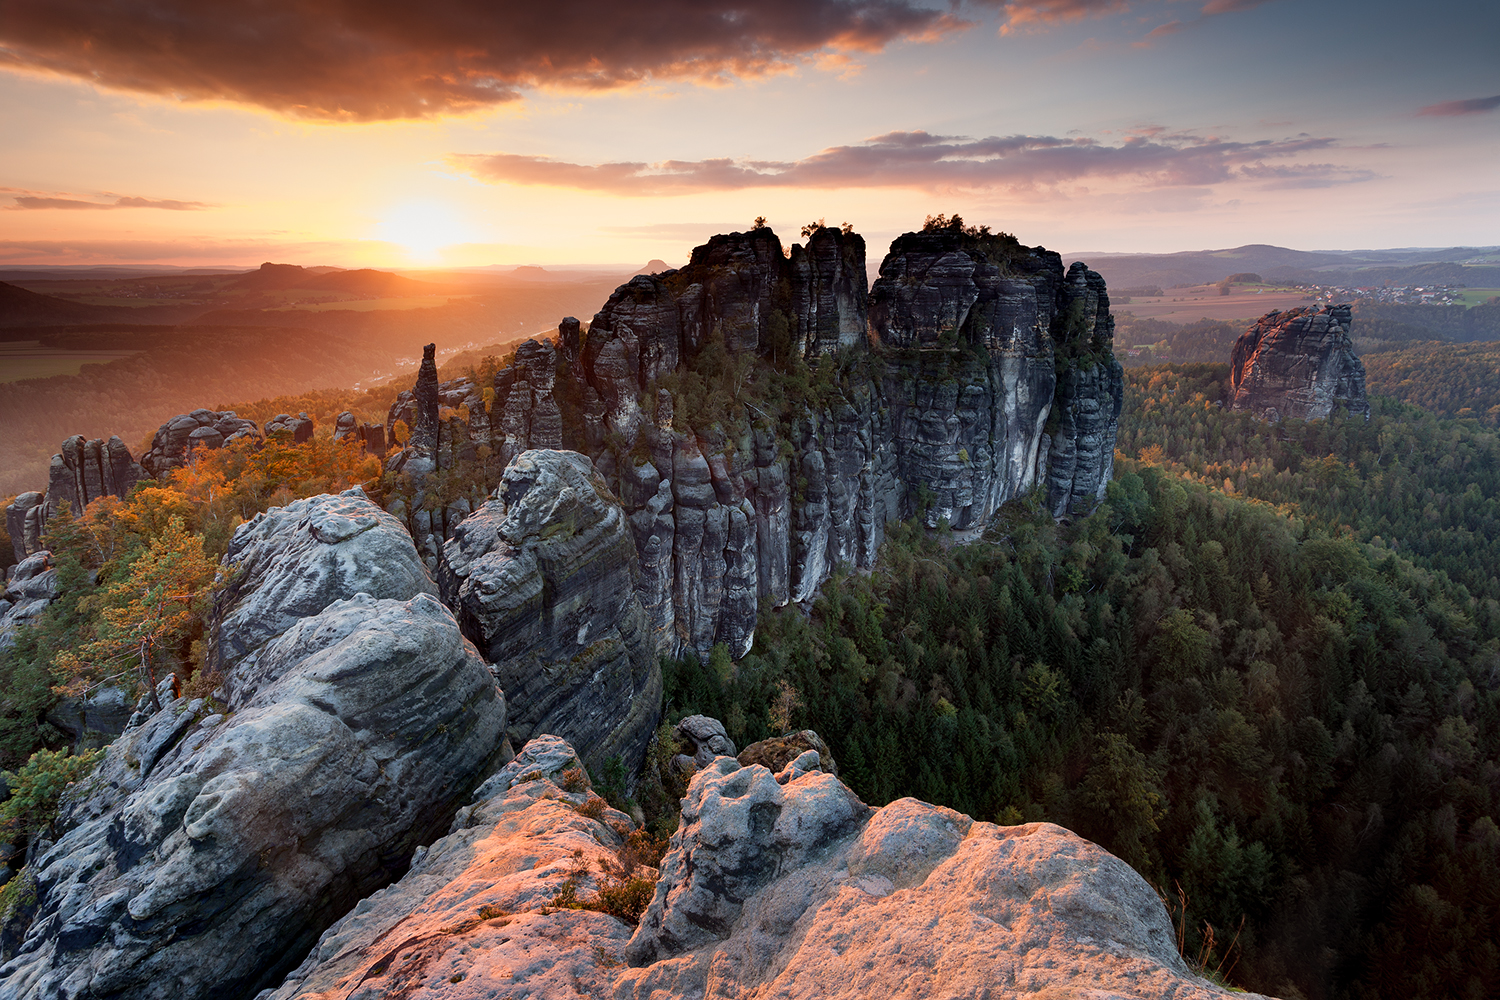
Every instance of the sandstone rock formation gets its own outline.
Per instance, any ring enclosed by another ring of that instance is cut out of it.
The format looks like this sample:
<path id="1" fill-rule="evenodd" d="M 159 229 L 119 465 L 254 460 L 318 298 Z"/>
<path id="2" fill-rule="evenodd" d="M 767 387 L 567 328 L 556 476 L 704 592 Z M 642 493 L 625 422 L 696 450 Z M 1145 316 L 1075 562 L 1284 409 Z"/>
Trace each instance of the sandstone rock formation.
<path id="1" fill-rule="evenodd" d="M 760 764 L 773 772 L 779 772 L 789 764 L 794 763 L 810 750 L 818 756 L 818 768 L 837 777 L 838 771 L 834 757 L 825 742 L 813 730 L 803 730 L 751 744 L 738 754 L 737 759 L 742 766 Z"/>
<path id="2" fill-rule="evenodd" d="M 259 514 L 235 531 L 224 560 L 237 570 L 217 598 L 210 635 L 210 661 L 214 669 L 227 677 L 244 661 L 253 660 L 266 644 L 305 617 L 314 616 L 335 601 L 361 594 L 404 601 L 420 593 L 436 597 L 438 590 L 414 552 L 409 535 L 396 520 L 373 505 L 357 487 L 336 496 L 326 495 L 304 499 Z"/>
<path id="3" fill-rule="evenodd" d="M 1231 356 L 1232 410 L 1247 411 L 1272 422 L 1287 418 L 1320 419 L 1328 417 L 1336 404 L 1369 418 L 1364 366 L 1354 352 L 1349 334 L 1352 319 L 1350 305 L 1302 307 L 1266 315 L 1236 341 Z"/>
<path id="4" fill-rule="evenodd" d="M 492 677 L 448 610 L 437 601 L 408 540 L 402 553 L 389 543 L 402 528 L 355 491 L 264 514 L 237 532 L 233 548 L 244 558 L 247 574 L 216 608 L 214 634 L 222 675 L 222 704 L 172 697 L 167 681 L 158 693 L 168 702 L 112 744 L 99 771 L 65 802 L 57 841 L 33 860 L 36 898 L 20 949 L 0 970 L 0 997 L 242 998 L 281 981 L 332 919 L 400 873 L 416 847 L 439 834 L 469 791 L 504 755 L 505 702 Z"/>
<path id="5" fill-rule="evenodd" d="M 264 430 L 266 435 L 284 435 L 293 443 L 299 444 L 311 439 L 314 432 L 314 424 L 304 411 L 295 416 L 284 413 L 276 415 L 266 423 Z"/>
<path id="6" fill-rule="evenodd" d="M 81 513 L 90 501 L 106 495 L 124 497 L 144 476 L 142 467 L 133 461 L 128 449 L 117 435 L 110 437 L 107 442 L 98 439 L 86 440 L 79 434 L 63 442 L 60 453 L 52 457 L 46 503 L 46 518 L 52 517 L 63 502 L 67 502 L 75 515 Z"/>
<path id="7" fill-rule="evenodd" d="M 1124 374 L 1112 354 L 1113 323 L 1103 279 L 1079 263 L 1064 271 L 1059 255 L 1006 238 L 948 230 L 907 234 L 893 242 L 874 287 L 866 293 L 863 239 L 825 227 L 786 254 L 774 233 L 765 228 L 712 238 L 683 269 L 635 277 L 615 291 L 585 331 L 575 318 L 563 319 L 556 343 L 526 342 L 489 387 L 465 379 L 437 385 L 435 367 L 418 378 L 422 397 L 462 413 L 390 458 L 388 468 L 426 473 L 484 449 L 502 464 L 529 448 L 569 448 L 587 454 L 624 505 L 639 560 L 638 592 L 658 651 L 707 653 L 719 641 L 741 656 L 752 643 L 759 600 L 806 601 L 839 565 L 872 566 L 888 519 L 911 516 L 924 496 L 927 523 L 977 531 L 1004 502 L 1040 486 L 1058 517 L 1084 512 L 1101 496 L 1111 473 Z M 828 379 L 817 392 L 775 404 L 748 396 L 731 420 L 683 415 L 670 388 L 709 349 L 735 357 L 752 353 L 768 371 L 808 363 Z M 418 474 L 414 499 L 391 507 L 407 523 L 429 563 L 480 499 L 463 496 L 434 511 Z M 425 425 L 414 390 L 394 405 L 386 427 Z"/>
<path id="8" fill-rule="evenodd" d="M 386 447 L 385 427 L 381 424 L 360 422 L 351 411 L 344 411 L 337 415 L 333 437 L 335 441 L 351 440 L 357 443 L 368 453 L 382 459 L 385 457 Z"/>
<path id="9" fill-rule="evenodd" d="M 16 630 L 42 613 L 57 594 L 57 572 L 52 566 L 51 551 L 38 549 L 10 568 L 5 588 L 0 599 L 0 652 L 14 645 Z"/>
<path id="10" fill-rule="evenodd" d="M 63 441 L 59 454 L 52 457 L 46 494 L 30 492 L 20 494 L 7 508 L 6 523 L 16 558 L 22 560 L 41 549 L 41 535 L 48 521 L 66 503 L 73 514 L 78 515 L 94 500 L 107 495 L 123 498 L 146 475 L 141 466 L 132 460 L 129 450 L 116 435 L 105 441 L 101 439 L 86 440 L 80 434 Z"/>
<path id="11" fill-rule="evenodd" d="M 174 470 L 183 466 L 191 449 L 199 447 L 211 449 L 217 448 L 228 442 L 244 439 L 261 440 L 262 436 L 254 421 L 240 418 L 232 411 L 216 411 L 201 409 L 172 418 L 157 431 L 146 454 L 141 457 L 140 464 L 146 473 L 159 480 L 164 479 Z"/>
<path id="12" fill-rule="evenodd" d="M 572 747 L 555 737 L 541 736 L 529 742 L 516 759 L 476 791 L 474 804 L 461 809 L 449 834 L 418 854 L 404 879 L 367 899 L 326 932 L 305 963 L 260 1000 L 289 1000 L 293 997 L 368 1000 L 398 996 L 470 998 L 510 995 L 539 997 L 606 996 L 631 930 L 623 922 L 599 912 L 547 908 L 571 876 L 580 899 L 597 891 L 600 862 L 612 859 L 628 817 L 607 808 L 596 820 L 576 811 L 590 799 L 587 782 L 563 782 L 562 773 L 578 765 Z"/>
<path id="13" fill-rule="evenodd" d="M 722 756 L 693 779 L 650 906 L 637 929 L 605 914 L 547 906 L 571 877 L 581 899 L 594 891 L 597 866 L 617 842 L 618 831 L 573 811 L 587 793 L 566 793 L 557 777 L 572 755 L 554 740 L 537 740 L 495 778 L 400 882 L 363 902 L 327 932 L 312 956 L 266 999 L 371 1000 L 387 997 L 475 1000 L 500 996 L 605 996 L 619 999 L 791 997 L 795 998 L 1090 996 L 1206 1000 L 1230 995 L 1190 973 L 1177 953 L 1169 915 L 1152 889 L 1133 870 L 1094 845 L 1052 824 L 999 827 L 907 798 L 872 811 L 830 774 L 788 766 L 781 775 Z"/>
<path id="14" fill-rule="evenodd" d="M 536 450 L 522 453 L 509 465 L 494 496 L 461 524 L 446 545 L 439 575 L 444 599 L 455 611 L 463 630 L 490 663 L 509 699 L 511 732 L 520 741 L 548 732 L 565 734 L 596 774 L 612 756 L 622 757 L 628 774 L 636 774 L 659 714 L 662 686 L 660 667 L 633 581 L 637 559 L 623 511 L 586 456 L 571 452 Z"/>
<path id="15" fill-rule="evenodd" d="M 42 549 L 41 536 L 45 521 L 45 496 L 42 492 L 30 491 L 19 494 L 6 508 L 6 530 L 11 540 L 15 557 L 18 563 Z"/>
<path id="16" fill-rule="evenodd" d="M 701 715 L 693 715 L 681 719 L 674 728 L 673 735 L 684 749 L 682 756 L 689 758 L 693 766 L 700 769 L 709 765 L 718 756 L 735 756 L 735 746 L 728 736 L 723 723 L 716 719 Z"/>

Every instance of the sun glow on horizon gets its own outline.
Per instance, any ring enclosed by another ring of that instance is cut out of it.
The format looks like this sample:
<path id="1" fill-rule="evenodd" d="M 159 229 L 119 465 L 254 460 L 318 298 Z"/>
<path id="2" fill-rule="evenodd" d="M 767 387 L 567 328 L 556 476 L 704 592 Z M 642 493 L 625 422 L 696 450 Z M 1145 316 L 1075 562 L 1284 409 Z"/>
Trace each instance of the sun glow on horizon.
<path id="1" fill-rule="evenodd" d="M 412 261 L 423 263 L 442 263 L 444 249 L 458 244 L 484 242 L 482 228 L 446 202 L 426 200 L 400 203 L 386 210 L 375 228 L 376 238 L 398 245 L 404 249 Z"/>

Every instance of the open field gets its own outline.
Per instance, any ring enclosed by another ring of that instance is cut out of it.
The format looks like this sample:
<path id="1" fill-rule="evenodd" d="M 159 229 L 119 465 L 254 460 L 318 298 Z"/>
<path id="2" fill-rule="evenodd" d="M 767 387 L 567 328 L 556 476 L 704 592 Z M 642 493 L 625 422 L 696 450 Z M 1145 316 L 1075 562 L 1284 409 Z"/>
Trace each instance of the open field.
<path id="1" fill-rule="evenodd" d="M 1466 288 L 1459 291 L 1463 305 L 1470 307 L 1483 304 L 1493 297 L 1500 296 L 1500 288 Z"/>
<path id="2" fill-rule="evenodd" d="M 38 341 L 0 342 L 0 383 L 20 381 L 24 379 L 45 378 L 60 375 L 77 375 L 84 364 L 105 363 L 132 356 L 137 351 L 75 351 L 41 347 Z"/>
<path id="3" fill-rule="evenodd" d="M 1141 319 L 1157 319 L 1178 323 L 1191 323 L 1200 319 L 1229 320 L 1252 320 L 1272 310 L 1284 310 L 1313 303 L 1306 293 L 1300 290 L 1271 285 L 1234 285 L 1229 295 L 1221 295 L 1217 285 L 1210 284 L 1181 288 L 1168 289 L 1163 296 L 1142 297 L 1132 296 L 1130 302 L 1112 307 L 1117 311 L 1126 311 Z"/>
<path id="4" fill-rule="evenodd" d="M 273 307 L 267 310 L 276 312 L 293 311 L 320 312 L 334 310 L 372 311 L 377 310 L 407 310 L 423 308 L 436 308 L 446 305 L 449 301 L 467 299 L 473 296 L 433 296 L 367 299 L 349 299 L 311 303 L 302 303 Z"/>

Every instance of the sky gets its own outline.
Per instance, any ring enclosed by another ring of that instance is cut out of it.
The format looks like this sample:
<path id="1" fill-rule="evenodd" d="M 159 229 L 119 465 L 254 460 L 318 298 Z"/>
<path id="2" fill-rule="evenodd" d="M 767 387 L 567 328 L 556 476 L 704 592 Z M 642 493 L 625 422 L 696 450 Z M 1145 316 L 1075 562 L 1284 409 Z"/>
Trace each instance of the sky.
<path id="1" fill-rule="evenodd" d="M 1500 5 L 1488 0 L 1424 4 L 1378 0 L 707 0 L 511 2 L 507 0 L 273 0 L 231 5 L 188 0 L 0 0 L 0 266 L 104 263 L 253 266 L 263 261 L 366 267 L 684 263 L 693 245 L 764 216 L 789 244 L 805 222 L 852 223 L 875 251 L 931 214 L 950 213 L 1064 252 L 1170 252 L 1266 243 L 1308 250 L 1500 244 Z"/>

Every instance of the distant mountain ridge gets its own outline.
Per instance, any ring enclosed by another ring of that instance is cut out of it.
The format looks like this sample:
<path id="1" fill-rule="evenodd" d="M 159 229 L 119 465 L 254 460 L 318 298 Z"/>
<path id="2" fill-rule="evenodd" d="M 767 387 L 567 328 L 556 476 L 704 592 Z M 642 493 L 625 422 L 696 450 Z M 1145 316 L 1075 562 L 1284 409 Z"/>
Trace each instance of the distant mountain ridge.
<path id="1" fill-rule="evenodd" d="M 1461 283 L 1473 287 L 1500 287 L 1500 247 L 1403 248 L 1342 251 L 1304 251 L 1263 244 L 1251 244 L 1235 248 L 1158 254 L 1124 254 L 1090 253 L 1064 254 L 1064 260 L 1082 260 L 1103 275 L 1112 289 L 1157 285 L 1167 288 L 1216 282 L 1234 272 L 1257 272 L 1269 280 L 1313 282 L 1328 284 L 1382 284 Z"/>

